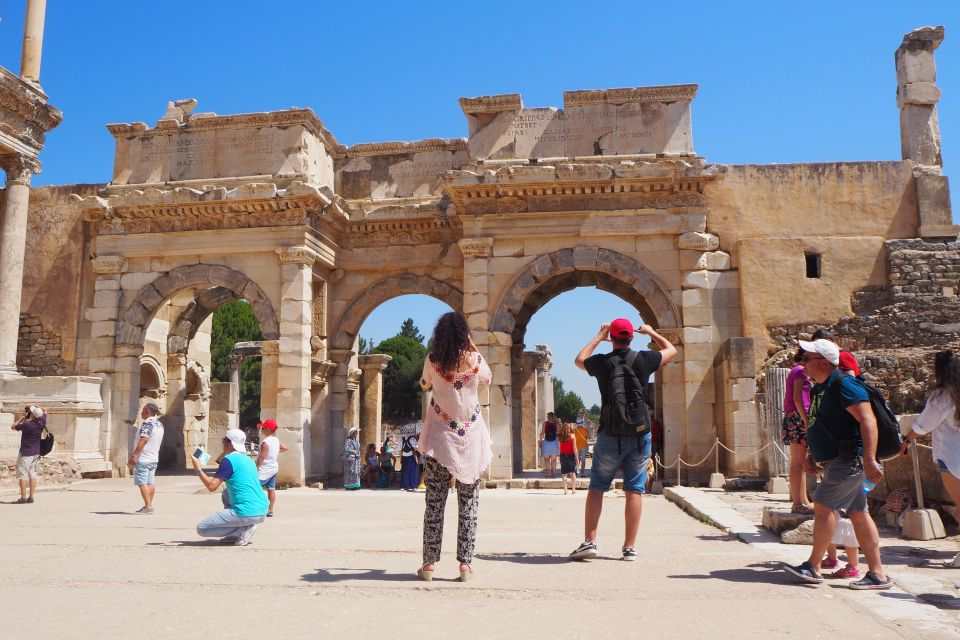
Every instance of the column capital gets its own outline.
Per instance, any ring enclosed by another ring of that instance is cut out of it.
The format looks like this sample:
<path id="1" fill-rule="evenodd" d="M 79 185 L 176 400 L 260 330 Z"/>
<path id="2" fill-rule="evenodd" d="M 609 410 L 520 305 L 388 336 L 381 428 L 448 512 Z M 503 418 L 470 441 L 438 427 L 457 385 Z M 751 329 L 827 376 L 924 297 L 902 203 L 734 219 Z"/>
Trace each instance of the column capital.
<path id="1" fill-rule="evenodd" d="M 41 165 L 40 161 L 25 157 L 21 155 L 16 155 L 11 159 L 3 163 L 2 167 L 6 173 L 7 185 L 18 184 L 29 186 L 33 175 L 40 173 Z"/>
<path id="2" fill-rule="evenodd" d="M 458 242 L 461 252 L 464 258 L 489 258 L 492 254 L 492 248 L 494 241 L 492 237 L 473 237 L 469 238 L 461 238 Z"/>
<path id="3" fill-rule="evenodd" d="M 308 267 L 312 267 L 318 258 L 318 255 L 311 249 L 305 246 L 296 246 L 292 247 L 279 247 L 275 250 L 282 265 L 291 264 L 295 264 Z"/>
<path id="4" fill-rule="evenodd" d="M 346 363 L 350 361 L 355 352 L 350 349 L 328 349 L 328 355 L 330 359 L 338 363 Z"/>
<path id="5" fill-rule="evenodd" d="M 368 354 L 358 356 L 358 366 L 362 369 L 369 369 L 384 370 L 393 358 L 387 354 Z"/>
<path id="6" fill-rule="evenodd" d="M 119 274 L 127 271 L 127 259 L 122 256 L 112 255 L 96 256 L 92 261 L 94 271 L 99 274 Z"/>
<path id="7" fill-rule="evenodd" d="M 229 357 L 229 365 L 230 371 L 239 370 L 243 362 L 244 356 L 239 354 L 231 354 Z"/>

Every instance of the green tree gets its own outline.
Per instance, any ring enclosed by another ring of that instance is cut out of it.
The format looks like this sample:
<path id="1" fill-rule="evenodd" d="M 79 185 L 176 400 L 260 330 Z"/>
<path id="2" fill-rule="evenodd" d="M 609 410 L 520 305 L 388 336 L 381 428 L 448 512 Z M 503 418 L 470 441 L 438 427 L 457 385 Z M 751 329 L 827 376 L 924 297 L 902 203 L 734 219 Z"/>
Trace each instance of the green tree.
<path id="1" fill-rule="evenodd" d="M 575 420 L 578 409 L 585 408 L 583 402 L 579 395 L 572 391 L 565 391 L 563 381 L 559 378 L 553 378 L 554 392 L 554 412 L 562 421 L 571 422 Z"/>
<path id="2" fill-rule="evenodd" d="M 425 337 L 416 326 L 412 318 L 407 318 L 402 324 L 398 336 L 410 338 L 417 341 L 417 342 L 424 343 Z"/>
<path id="3" fill-rule="evenodd" d="M 367 355 L 371 353 L 373 348 L 372 341 L 361 336 L 360 335 L 358 345 L 358 355 Z"/>
<path id="4" fill-rule="evenodd" d="M 229 382 L 229 359 L 236 342 L 263 340 L 258 320 L 249 303 L 244 300 L 237 300 L 225 304 L 214 311 L 212 325 L 211 348 L 211 380 L 217 382 Z M 259 422 L 261 385 L 261 358 L 245 358 L 240 371 L 240 426 L 249 426 Z"/>
<path id="5" fill-rule="evenodd" d="M 427 350 L 421 342 L 411 337 L 398 335 L 382 341 L 373 349 L 373 353 L 387 354 L 392 357 L 383 373 L 383 418 L 389 420 L 411 420 L 421 418 L 421 394 L 419 380 Z"/>

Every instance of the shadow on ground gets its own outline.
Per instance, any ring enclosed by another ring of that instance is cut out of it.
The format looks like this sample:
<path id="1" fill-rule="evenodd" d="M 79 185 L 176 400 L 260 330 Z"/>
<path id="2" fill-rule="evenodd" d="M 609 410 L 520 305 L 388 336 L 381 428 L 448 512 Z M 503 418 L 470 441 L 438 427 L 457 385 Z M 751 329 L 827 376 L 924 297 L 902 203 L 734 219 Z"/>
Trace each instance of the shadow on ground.
<path id="1" fill-rule="evenodd" d="M 503 562 L 507 562 L 532 565 L 543 565 L 566 564 L 571 561 L 565 556 L 563 556 L 540 554 L 542 555 L 517 552 L 515 553 L 483 554 L 477 554 L 476 558 L 486 561 Z"/>
<path id="2" fill-rule="evenodd" d="M 673 579 L 716 579 L 740 583 L 796 584 L 800 586 L 817 586 L 800 583 L 792 576 L 784 571 L 781 563 L 773 562 L 765 562 L 752 564 L 742 568 L 717 570 L 704 574 L 672 575 L 666 577 Z"/>
<path id="3" fill-rule="evenodd" d="M 381 569 L 328 568 L 330 569 L 319 569 L 314 573 L 302 575 L 301 579 L 308 582 L 331 583 L 347 581 L 374 581 L 403 582 L 416 581 L 416 573 L 389 573 L 385 570 Z"/>
<path id="4" fill-rule="evenodd" d="M 908 594 L 885 592 L 880 592 L 882 597 L 900 600 L 917 600 L 923 603 L 928 604 L 942 610 L 953 611 L 960 611 L 960 598 L 946 593 L 939 593 Z"/>

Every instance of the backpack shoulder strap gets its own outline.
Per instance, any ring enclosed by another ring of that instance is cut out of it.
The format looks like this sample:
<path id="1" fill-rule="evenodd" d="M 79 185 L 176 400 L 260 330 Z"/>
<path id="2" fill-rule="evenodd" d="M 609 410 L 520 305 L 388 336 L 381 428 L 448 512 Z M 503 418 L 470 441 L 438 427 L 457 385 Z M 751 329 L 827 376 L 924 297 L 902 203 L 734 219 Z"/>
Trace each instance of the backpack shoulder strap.
<path id="1" fill-rule="evenodd" d="M 631 350 L 629 354 L 626 357 L 625 363 L 632 371 L 633 367 L 633 364 L 638 356 L 639 352 Z"/>

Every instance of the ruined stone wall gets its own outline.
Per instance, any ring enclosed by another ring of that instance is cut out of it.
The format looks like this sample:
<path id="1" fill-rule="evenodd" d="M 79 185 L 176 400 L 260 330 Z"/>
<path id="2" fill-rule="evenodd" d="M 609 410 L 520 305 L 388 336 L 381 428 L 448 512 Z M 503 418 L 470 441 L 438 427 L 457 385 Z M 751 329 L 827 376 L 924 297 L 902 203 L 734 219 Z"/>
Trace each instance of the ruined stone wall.
<path id="1" fill-rule="evenodd" d="M 67 369 L 62 357 L 62 343 L 61 336 L 44 328 L 42 317 L 30 314 L 21 314 L 18 347 L 17 366 L 20 373 L 29 376 L 56 375 L 63 375 Z"/>
<path id="2" fill-rule="evenodd" d="M 802 324 L 770 327 L 769 333 L 774 344 L 768 352 L 772 362 L 785 363 L 796 349 L 796 338 L 801 335 L 808 335 L 822 326 L 834 330 L 842 347 L 855 353 L 865 376 L 884 391 L 893 408 L 899 413 L 917 413 L 922 409 L 933 380 L 933 354 L 944 349 L 960 350 L 960 258 L 960 242 L 932 242 L 916 239 L 885 242 L 888 258 L 890 287 L 864 292 L 854 298 L 857 315 L 848 316 L 831 325 Z"/>
<path id="3" fill-rule="evenodd" d="M 44 485 L 62 485 L 70 483 L 81 478 L 80 466 L 74 458 L 70 457 L 63 458 L 57 457 L 40 459 L 40 477 L 37 484 Z M 0 486 L 7 485 L 13 485 L 17 483 L 16 468 L 16 457 L 10 457 L 0 460 Z"/>

